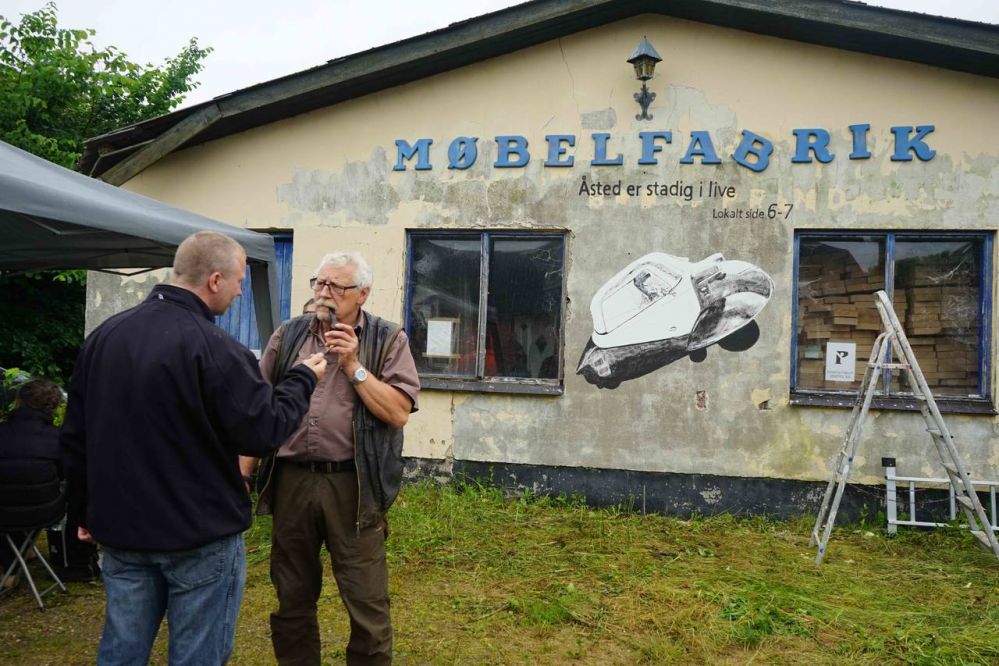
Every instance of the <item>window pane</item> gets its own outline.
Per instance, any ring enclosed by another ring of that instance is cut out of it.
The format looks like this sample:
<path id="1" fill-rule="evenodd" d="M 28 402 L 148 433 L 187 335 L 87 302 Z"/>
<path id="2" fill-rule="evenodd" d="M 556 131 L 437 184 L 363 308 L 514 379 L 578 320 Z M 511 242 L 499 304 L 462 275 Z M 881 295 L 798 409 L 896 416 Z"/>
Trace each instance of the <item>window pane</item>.
<path id="1" fill-rule="evenodd" d="M 973 395 L 979 393 L 979 338 L 981 322 L 981 263 L 982 249 L 980 240 L 900 239 L 896 243 L 895 265 L 896 277 L 896 292 L 907 304 L 899 314 L 904 329 L 929 386 L 935 395 Z M 900 391 L 912 391 L 903 379 L 898 385 Z"/>
<path id="2" fill-rule="evenodd" d="M 858 390 L 875 340 L 881 328 L 880 318 L 873 302 L 873 293 L 885 288 L 884 238 L 870 236 L 823 238 L 801 238 L 800 245 L 798 283 L 797 359 L 798 371 L 796 387 L 801 389 Z M 856 343 L 856 363 L 853 369 L 854 381 L 826 380 L 827 349 L 830 343 Z"/>
<path id="3" fill-rule="evenodd" d="M 563 238 L 527 238 L 496 237 L 491 240 L 485 376 L 542 378 L 555 379 L 559 377 L 559 338 L 563 277 Z"/>
<path id="4" fill-rule="evenodd" d="M 453 376 L 475 376 L 479 297 L 481 242 L 478 237 L 449 237 L 427 238 L 417 237 L 413 239 L 410 281 L 412 290 L 409 314 L 411 347 L 418 371 L 422 373 Z"/>

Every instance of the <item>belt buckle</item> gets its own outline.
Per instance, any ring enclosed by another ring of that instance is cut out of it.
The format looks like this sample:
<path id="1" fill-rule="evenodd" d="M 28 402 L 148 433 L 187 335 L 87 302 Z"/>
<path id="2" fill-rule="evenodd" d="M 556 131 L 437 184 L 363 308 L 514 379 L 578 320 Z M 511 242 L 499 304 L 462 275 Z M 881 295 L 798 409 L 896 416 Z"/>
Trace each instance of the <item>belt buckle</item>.
<path id="1" fill-rule="evenodd" d="M 305 464 L 310 471 L 317 473 L 336 473 L 350 471 L 353 467 L 354 463 L 353 458 L 341 461 L 309 461 Z"/>

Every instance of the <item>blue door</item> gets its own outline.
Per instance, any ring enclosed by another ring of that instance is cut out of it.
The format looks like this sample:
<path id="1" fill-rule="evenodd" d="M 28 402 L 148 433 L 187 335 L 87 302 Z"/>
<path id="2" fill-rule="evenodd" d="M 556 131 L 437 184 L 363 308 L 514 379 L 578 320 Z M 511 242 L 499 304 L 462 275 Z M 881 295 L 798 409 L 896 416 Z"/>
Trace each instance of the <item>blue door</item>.
<path id="1" fill-rule="evenodd" d="M 261 350 L 262 346 L 258 333 L 254 309 L 249 267 L 248 266 L 242 285 L 242 295 L 233 301 L 226 313 L 216 317 L 216 323 L 240 342 L 253 350 Z M 287 232 L 271 233 L 274 239 L 277 262 L 279 305 L 279 312 L 282 322 L 290 317 L 290 305 L 292 258 L 292 234 Z"/>

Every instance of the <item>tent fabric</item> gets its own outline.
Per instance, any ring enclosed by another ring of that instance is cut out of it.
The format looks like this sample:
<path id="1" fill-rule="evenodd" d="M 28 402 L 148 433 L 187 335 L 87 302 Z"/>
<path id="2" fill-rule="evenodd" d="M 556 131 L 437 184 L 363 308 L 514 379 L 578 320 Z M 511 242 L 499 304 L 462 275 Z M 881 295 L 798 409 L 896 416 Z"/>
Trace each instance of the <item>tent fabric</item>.
<path id="1" fill-rule="evenodd" d="M 262 339 L 267 339 L 278 321 L 277 273 L 273 239 L 268 235 L 228 225 L 110 185 L 64 168 L 0 141 L 0 270 L 88 269 L 97 270 L 159 268 L 171 266 L 176 248 L 190 234 L 204 230 L 218 231 L 236 240 L 245 249 L 250 266 L 257 320 Z"/>

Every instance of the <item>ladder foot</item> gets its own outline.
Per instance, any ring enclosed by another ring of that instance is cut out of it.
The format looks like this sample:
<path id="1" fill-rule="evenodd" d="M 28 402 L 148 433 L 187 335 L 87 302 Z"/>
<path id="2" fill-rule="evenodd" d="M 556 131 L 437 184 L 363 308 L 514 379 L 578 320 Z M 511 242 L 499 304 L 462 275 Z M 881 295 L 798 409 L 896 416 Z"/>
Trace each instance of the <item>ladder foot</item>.
<path id="1" fill-rule="evenodd" d="M 984 531 L 980 530 L 971 530 L 971 534 L 973 534 L 985 550 L 992 551 L 992 546 L 988 535 Z"/>

